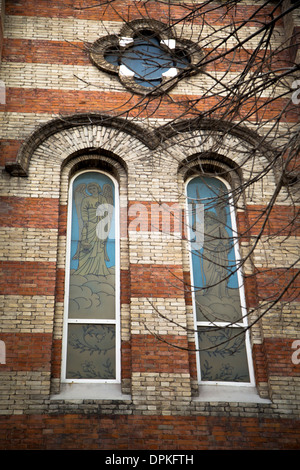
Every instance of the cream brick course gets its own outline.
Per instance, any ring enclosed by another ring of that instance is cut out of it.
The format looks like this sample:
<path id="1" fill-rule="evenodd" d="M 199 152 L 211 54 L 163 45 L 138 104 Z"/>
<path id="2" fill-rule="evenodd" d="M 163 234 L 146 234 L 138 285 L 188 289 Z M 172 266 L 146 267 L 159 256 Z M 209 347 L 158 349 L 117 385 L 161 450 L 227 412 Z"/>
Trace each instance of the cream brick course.
<path id="1" fill-rule="evenodd" d="M 0 390 L 0 414 L 4 415 L 19 414 L 23 414 L 25 409 L 27 412 L 31 407 L 34 413 L 38 409 L 43 410 L 47 409 L 46 401 L 48 400 L 50 392 L 50 372 L 14 371 L 0 371 L 0 381 L 1 385 Z"/>
<path id="2" fill-rule="evenodd" d="M 129 165 L 131 161 L 137 161 L 150 151 L 141 142 L 137 142 L 133 137 L 120 131 L 99 126 L 95 126 L 101 132 L 97 133 L 85 133 L 85 127 L 82 127 L 59 133 L 51 136 L 42 144 L 36 149 L 32 156 L 30 165 L 28 178 L 19 179 L 17 178 L 11 179 L 9 175 L 4 173 L 0 176 L 4 184 L 0 190 L 0 195 L 17 195 L 23 197 L 50 197 L 58 198 L 60 194 L 60 169 L 63 162 L 74 152 L 81 151 L 87 148 L 96 147 L 116 153 L 119 149 L 119 156 L 125 160 Z"/>
<path id="3" fill-rule="evenodd" d="M 17 38 L 56 41 L 79 41 L 91 43 L 100 37 L 110 34 L 119 34 L 123 22 L 103 21 L 99 16 L 99 21 L 91 20 L 83 20 L 72 18 L 57 18 L 35 17 L 5 15 L 5 35 L 9 38 Z M 238 41 L 234 34 L 229 37 L 229 33 L 232 32 L 232 26 L 229 25 L 221 29 L 212 25 L 204 24 L 197 25 L 192 21 L 190 25 L 186 22 L 184 24 L 184 29 L 180 23 L 174 28 L 179 38 L 186 38 L 199 43 L 201 47 L 215 47 L 220 46 L 228 48 L 237 45 Z M 257 34 L 259 28 L 253 27 L 242 27 L 238 36 L 239 40 L 247 40 L 245 47 L 251 49 L 258 46 L 263 47 L 260 41 L 263 33 Z M 274 31 L 273 41 L 273 47 L 281 46 L 284 35 L 283 28 L 276 27 Z M 253 38 L 249 39 L 252 34 L 256 34 Z M 225 43 L 223 39 L 227 39 Z"/>
<path id="4" fill-rule="evenodd" d="M 294 301 L 280 301 L 274 306 L 262 317 L 262 322 L 264 338 L 271 338 L 276 337 L 290 339 L 296 339 L 299 337 L 300 327 L 300 302 Z M 268 307 L 268 303 L 264 306 L 262 302 L 260 308 L 262 312 L 264 307 Z"/>
<path id="5" fill-rule="evenodd" d="M 0 260 L 23 261 L 39 261 L 56 262 L 57 250 L 57 229 L 40 229 L 28 227 L 27 228 L 15 227 L 0 227 Z"/>
<path id="6" fill-rule="evenodd" d="M 39 126 L 46 123 L 52 119 L 59 117 L 57 114 L 47 113 L 33 113 L 0 112 L 0 116 L 2 123 L 0 130 L 0 138 L 5 139 L 25 139 Z M 155 119 L 145 117 L 144 119 L 138 118 L 130 118 L 129 120 L 138 124 L 142 127 L 153 130 L 157 127 L 165 125 L 173 119 Z M 273 142 L 274 132 L 272 121 L 268 121 L 260 124 L 260 134 L 265 136 L 266 141 Z M 282 122 L 277 124 L 276 125 L 276 138 L 278 138 L 278 133 L 281 133 L 283 137 L 289 132 L 291 131 L 291 126 Z M 168 145 L 162 146 L 166 155 L 171 154 L 176 161 L 176 152 L 172 152 Z M 189 152 L 189 146 L 185 144 L 186 134 L 181 134 L 183 138 L 180 138 L 178 143 L 181 141 L 185 152 Z M 255 124 L 248 122 L 244 124 L 251 130 L 256 130 Z M 80 139 L 80 132 L 75 130 L 75 135 Z M 178 162 L 182 159 L 181 155 L 177 160 Z M 297 133 L 297 127 L 295 127 L 294 132 Z M 203 142 L 199 144 L 203 147 Z M 98 133 L 96 137 L 100 138 Z"/>
<path id="7" fill-rule="evenodd" d="M 139 298 L 131 297 L 130 310 L 131 332 L 133 334 L 138 334 L 177 335 L 185 336 L 187 332 L 186 329 L 186 308 L 184 299 L 180 298 L 153 298 L 141 297 Z"/>
<path id="8" fill-rule="evenodd" d="M 54 296 L 40 296 L 4 295 L 0 295 L 0 305 L 1 317 L 0 332 L 5 333 L 19 332 L 22 333 L 53 333 Z"/>
<path id="9" fill-rule="evenodd" d="M 190 374 L 162 373 L 132 373 L 132 391 L 134 396 L 133 401 L 134 404 L 137 409 L 145 410 L 149 413 L 159 411 L 166 414 L 183 409 L 191 402 Z"/>
<path id="10" fill-rule="evenodd" d="M 292 417 L 295 418 L 300 417 L 300 400 L 298 391 L 300 386 L 300 377 L 286 377 L 273 375 L 269 377 L 269 386 L 271 391 L 272 407 L 284 418 Z"/>
<path id="11" fill-rule="evenodd" d="M 182 265 L 182 248 L 181 244 L 180 233 L 169 234 L 165 233 L 147 232 L 148 233 L 140 232 L 129 232 L 130 252 L 130 262 L 134 264 L 140 263 L 147 264 L 153 264 Z"/>
<path id="12" fill-rule="evenodd" d="M 118 35 L 122 22 L 103 22 L 99 17 L 99 21 L 91 20 L 82 20 L 74 18 L 58 18 L 36 17 L 10 15 L 6 15 L 5 20 L 5 37 L 12 38 L 58 41 L 82 41 L 91 43 L 100 37 L 109 33 Z"/>
<path id="13" fill-rule="evenodd" d="M 299 248 L 300 237 L 289 235 L 291 236 L 283 236 L 277 235 L 271 237 L 267 236 L 263 236 L 258 242 L 253 252 L 252 260 L 256 267 L 283 268 L 287 268 L 292 267 L 296 269 L 300 267 Z M 250 243 L 250 247 L 256 242 L 255 237 Z M 241 243 L 243 247 L 249 246 L 248 244 Z"/>
<path id="14" fill-rule="evenodd" d="M 124 87 L 119 81 L 117 76 L 113 76 L 102 71 L 91 65 L 73 65 L 7 62 L 3 61 L 1 65 L 0 74 L 0 78 L 5 84 L 7 88 L 12 87 L 32 89 L 67 90 L 81 91 L 124 92 Z M 221 96 L 228 94 L 228 85 L 233 83 L 239 79 L 239 74 L 232 72 L 217 72 L 212 70 L 208 73 L 204 72 L 180 81 L 172 92 L 174 94 L 188 94 L 200 96 L 204 94 L 206 98 L 217 94 Z M 263 90 L 260 94 L 260 97 L 273 97 L 274 94 L 278 96 L 286 89 L 277 83 L 276 87 Z M 255 86 L 259 86 L 258 82 Z"/>
<path id="15" fill-rule="evenodd" d="M 38 125 L 44 124 L 57 116 L 53 114 L 49 113 L 28 113 L 6 112 L 1 112 L 0 115 L 1 122 L 0 133 L 0 139 L 10 139 L 23 140 L 29 137 L 30 134 L 36 129 Z"/>

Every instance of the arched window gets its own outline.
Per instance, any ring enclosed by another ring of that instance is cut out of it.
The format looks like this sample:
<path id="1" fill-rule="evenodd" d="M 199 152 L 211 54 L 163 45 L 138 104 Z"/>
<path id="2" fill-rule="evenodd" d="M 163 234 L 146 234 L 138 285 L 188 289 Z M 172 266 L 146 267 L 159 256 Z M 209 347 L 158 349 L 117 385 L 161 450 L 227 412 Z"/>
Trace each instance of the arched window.
<path id="1" fill-rule="evenodd" d="M 73 178 L 70 185 L 68 215 L 66 274 L 64 335 L 63 348 L 63 369 L 62 378 L 64 382 L 120 382 L 119 279 L 119 227 L 118 188 L 117 183 L 111 176 L 102 172 L 93 170 L 81 172 Z"/>
<path id="2" fill-rule="evenodd" d="M 227 183 L 218 177 L 205 176 L 192 178 L 187 184 L 187 194 L 190 232 L 191 262 L 191 277 L 193 292 L 193 300 L 197 338 L 196 336 L 198 375 L 201 383 L 235 383 L 253 384 L 253 374 L 250 347 L 247 326 L 247 318 L 241 273 L 239 267 L 239 254 L 234 211 Z"/>

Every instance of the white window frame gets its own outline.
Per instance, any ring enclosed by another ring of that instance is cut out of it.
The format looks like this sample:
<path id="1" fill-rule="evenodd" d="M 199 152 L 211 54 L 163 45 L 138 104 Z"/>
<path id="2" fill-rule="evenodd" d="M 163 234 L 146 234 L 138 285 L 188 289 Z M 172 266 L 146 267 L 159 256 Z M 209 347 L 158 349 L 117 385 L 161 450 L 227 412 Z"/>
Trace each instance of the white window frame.
<path id="1" fill-rule="evenodd" d="M 204 174 L 201 176 L 214 178 L 219 180 L 228 188 L 228 202 L 230 210 L 230 214 L 233 237 L 234 250 L 236 262 L 237 270 L 238 287 L 239 291 L 241 305 L 242 323 L 235 323 L 235 325 L 230 325 L 229 328 L 242 328 L 246 330 L 245 335 L 245 345 L 249 375 L 249 382 L 217 381 L 205 381 L 201 380 L 201 367 L 198 332 L 198 327 L 205 326 L 224 326 L 228 325 L 228 322 L 203 322 L 197 320 L 196 309 L 195 289 L 193 288 L 194 284 L 194 275 L 192 259 L 192 249 L 190 241 L 189 243 L 189 255 L 190 273 L 192 297 L 193 315 L 194 319 L 195 331 L 196 362 L 197 366 L 197 375 L 199 385 L 208 385 L 248 387 L 255 387 L 255 380 L 252 356 L 252 350 L 250 342 L 250 336 L 248 326 L 247 312 L 245 294 L 241 267 L 240 266 L 240 259 L 241 261 L 235 211 L 231 191 L 231 187 L 227 181 L 216 175 Z M 188 195 L 188 184 L 199 176 L 192 176 L 185 181 L 185 191 L 187 212 L 186 217 L 188 239 L 190 240 L 190 226 L 188 202 L 190 198 Z"/>
<path id="2" fill-rule="evenodd" d="M 100 384 L 104 383 L 117 384 L 121 383 L 121 360 L 120 315 L 120 216 L 119 193 L 119 185 L 115 178 L 107 172 L 91 168 L 76 173 L 70 180 L 68 198 L 68 212 L 67 225 L 66 248 L 65 277 L 64 312 L 62 352 L 61 383 L 79 383 L 83 384 L 88 383 Z M 94 319 L 68 319 L 69 303 L 70 273 L 71 235 L 72 224 L 73 190 L 73 183 L 78 176 L 84 173 L 90 173 L 92 172 L 99 173 L 105 175 L 110 178 L 114 185 L 115 195 L 114 214 L 115 212 L 115 319 L 110 320 Z M 69 324 L 83 324 L 81 323 L 98 324 L 111 324 L 115 325 L 116 333 L 115 343 L 116 379 L 70 379 L 66 378 L 68 327 Z"/>

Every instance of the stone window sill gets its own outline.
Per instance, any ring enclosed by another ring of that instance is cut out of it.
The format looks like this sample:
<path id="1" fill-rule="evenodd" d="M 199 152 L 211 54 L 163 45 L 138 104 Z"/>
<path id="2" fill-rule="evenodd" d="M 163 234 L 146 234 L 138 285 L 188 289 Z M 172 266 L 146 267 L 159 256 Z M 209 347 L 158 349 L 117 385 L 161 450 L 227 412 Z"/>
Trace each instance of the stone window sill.
<path id="1" fill-rule="evenodd" d="M 269 399 L 261 398 L 258 393 L 256 387 L 250 386 L 242 386 L 218 385 L 212 384 L 214 385 L 199 385 L 199 395 L 193 398 L 193 401 L 198 402 L 234 402 L 253 403 L 257 403 L 270 404 L 271 402 Z"/>
<path id="2" fill-rule="evenodd" d="M 67 401 L 72 400 L 125 400 L 131 400 L 131 396 L 123 394 L 121 390 L 121 384 L 117 384 L 105 383 L 102 384 L 88 383 L 81 384 L 77 383 L 65 383 L 61 385 L 61 390 L 59 394 L 53 395 L 51 396 L 51 400 L 63 400 Z"/>

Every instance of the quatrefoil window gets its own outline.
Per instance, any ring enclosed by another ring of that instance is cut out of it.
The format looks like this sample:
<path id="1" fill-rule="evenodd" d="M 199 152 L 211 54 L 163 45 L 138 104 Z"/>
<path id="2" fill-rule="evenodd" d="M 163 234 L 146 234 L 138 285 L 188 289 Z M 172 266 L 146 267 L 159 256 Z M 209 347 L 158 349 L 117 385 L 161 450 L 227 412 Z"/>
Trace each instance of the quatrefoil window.
<path id="1" fill-rule="evenodd" d="M 158 94 L 165 92 L 175 86 L 181 76 L 180 71 L 186 71 L 184 75 L 201 72 L 201 51 L 197 45 L 187 40 L 178 40 L 171 29 L 159 21 L 136 20 L 124 26 L 119 35 L 109 35 L 99 39 L 92 45 L 90 56 L 93 63 L 99 68 L 109 73 L 117 74 L 122 84 L 135 93 L 144 94 L 151 92 Z"/>

